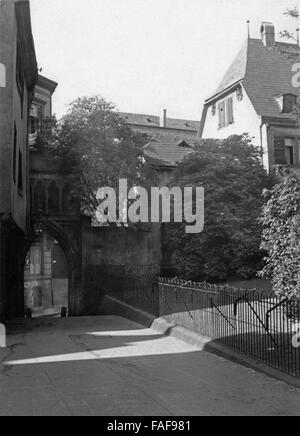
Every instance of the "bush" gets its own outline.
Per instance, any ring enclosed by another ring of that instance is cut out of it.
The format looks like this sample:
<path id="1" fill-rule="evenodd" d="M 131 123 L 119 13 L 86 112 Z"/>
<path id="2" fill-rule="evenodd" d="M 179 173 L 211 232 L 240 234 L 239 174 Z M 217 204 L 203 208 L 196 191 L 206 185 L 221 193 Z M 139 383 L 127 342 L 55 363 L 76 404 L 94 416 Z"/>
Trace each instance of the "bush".
<path id="1" fill-rule="evenodd" d="M 201 234 L 191 235 L 185 233 L 185 224 L 173 224 L 165 227 L 165 244 L 166 256 L 172 268 L 176 270 L 177 275 L 185 279 L 199 281 L 223 281 L 232 278 L 246 279 L 255 277 L 262 264 L 263 255 L 260 251 L 261 235 L 261 228 L 258 222 L 263 205 L 263 189 L 270 186 L 271 181 L 263 167 L 260 151 L 252 145 L 248 136 L 232 136 L 223 141 L 211 140 L 203 140 L 192 154 L 187 157 L 178 167 L 172 186 L 190 186 L 205 187 L 205 228 Z"/>
<path id="2" fill-rule="evenodd" d="M 263 226 L 263 240 L 260 248 L 268 253 L 265 259 L 265 266 L 260 273 L 261 277 L 271 279 L 273 284 L 273 288 L 277 295 L 292 298 L 300 298 L 300 269 L 299 271 L 300 260 L 300 183 L 297 177 L 287 169 L 282 169 L 278 175 L 277 183 L 272 190 L 265 192 L 266 203 L 263 212 L 261 223 Z"/>

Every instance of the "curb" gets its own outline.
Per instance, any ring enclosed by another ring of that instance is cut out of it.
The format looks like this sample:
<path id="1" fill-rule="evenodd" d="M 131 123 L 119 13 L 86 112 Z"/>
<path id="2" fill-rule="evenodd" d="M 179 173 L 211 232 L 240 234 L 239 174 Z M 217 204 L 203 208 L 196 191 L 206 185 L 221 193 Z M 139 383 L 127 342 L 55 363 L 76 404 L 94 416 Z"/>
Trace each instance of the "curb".
<path id="1" fill-rule="evenodd" d="M 273 368 L 263 363 L 232 350 L 216 343 L 211 338 L 200 335 L 201 334 L 175 324 L 171 324 L 165 318 L 155 318 L 154 316 L 133 307 L 114 298 L 106 295 L 102 304 L 102 313 L 109 315 L 115 315 L 123 317 L 140 324 L 148 328 L 152 328 L 163 335 L 172 337 L 199 348 L 199 350 L 211 353 L 258 371 L 278 380 L 294 387 L 300 389 L 300 380 Z"/>
<path id="2" fill-rule="evenodd" d="M 300 389 L 300 380 L 295 377 L 289 375 L 284 373 L 261 362 L 242 354 L 238 352 L 225 347 L 214 342 L 211 342 L 206 346 L 205 351 L 219 356 L 252 369 L 260 372 L 270 377 L 278 380 L 294 387 L 295 388 Z"/>
<path id="3" fill-rule="evenodd" d="M 157 318 L 154 316 L 133 307 L 115 298 L 106 295 L 103 300 L 101 309 L 101 313 L 107 315 L 114 315 L 123 317 L 140 324 L 148 328 L 152 328 L 163 335 L 170 336 L 203 350 L 211 341 L 211 339 L 203 336 L 198 333 L 177 325 L 169 323 L 165 318 Z"/>
<path id="4" fill-rule="evenodd" d="M 115 298 L 106 295 L 102 301 L 101 310 L 101 314 L 108 315 L 115 315 L 123 317 L 149 328 L 151 327 L 155 319 L 155 317 L 147 313 L 135 308 L 134 307 L 122 302 Z"/>

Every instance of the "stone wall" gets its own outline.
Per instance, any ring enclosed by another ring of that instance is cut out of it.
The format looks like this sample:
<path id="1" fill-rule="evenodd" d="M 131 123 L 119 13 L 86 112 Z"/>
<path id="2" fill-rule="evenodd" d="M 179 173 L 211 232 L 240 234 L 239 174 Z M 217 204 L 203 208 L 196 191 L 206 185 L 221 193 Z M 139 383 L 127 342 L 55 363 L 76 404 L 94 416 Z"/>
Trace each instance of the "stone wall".
<path id="1" fill-rule="evenodd" d="M 143 276 L 154 268 L 159 268 L 161 261 L 161 230 L 159 225 L 155 225 L 147 227 L 141 226 L 137 228 L 92 228 L 89 223 L 86 219 L 83 226 L 82 239 L 82 247 L 84 307 L 84 313 L 95 314 L 99 313 L 102 299 L 107 292 L 107 286 L 109 286 L 109 282 L 107 282 L 107 270 L 111 275 L 112 281 L 114 276 L 118 278 L 126 271 L 131 271 L 131 274 L 138 275 L 141 271 Z M 131 292 L 128 288 L 126 292 Z"/>

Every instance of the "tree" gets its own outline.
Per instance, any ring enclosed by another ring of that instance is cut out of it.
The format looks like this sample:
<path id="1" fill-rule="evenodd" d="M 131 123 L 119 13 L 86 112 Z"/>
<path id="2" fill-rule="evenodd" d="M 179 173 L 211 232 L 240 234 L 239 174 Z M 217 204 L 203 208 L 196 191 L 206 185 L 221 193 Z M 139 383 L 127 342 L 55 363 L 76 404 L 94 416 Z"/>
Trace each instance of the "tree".
<path id="1" fill-rule="evenodd" d="M 300 296 L 300 273 L 299 269 L 300 259 L 300 183 L 297 177 L 291 173 L 289 169 L 283 168 L 278 175 L 277 183 L 272 190 L 265 192 L 266 203 L 263 209 L 263 213 L 261 221 L 263 228 L 263 238 L 261 248 L 268 254 L 265 258 L 265 266 L 260 275 L 264 278 L 271 279 L 273 284 L 273 288 L 277 295 L 291 298 Z"/>
<path id="2" fill-rule="evenodd" d="M 296 5 L 294 8 L 287 8 L 283 15 L 285 15 L 294 19 L 298 20 L 300 16 L 299 9 Z M 298 40 L 296 36 L 292 33 L 286 30 L 284 30 L 280 32 L 280 36 L 283 38 L 287 38 L 288 39 L 293 40 L 296 42 L 298 42 Z"/>
<path id="3" fill-rule="evenodd" d="M 73 175 L 74 181 L 71 194 L 79 202 L 84 213 L 93 216 L 99 204 L 96 195 L 99 188 L 104 187 L 118 188 L 119 179 L 128 179 L 128 187 L 137 185 L 142 186 L 146 185 L 152 176 L 152 172 L 145 162 L 142 149 L 145 144 L 145 138 L 133 133 L 126 123 L 117 113 L 114 105 L 97 96 L 79 98 L 71 104 L 68 112 L 60 121 L 49 119 L 39 136 L 37 143 L 53 161 L 54 158 L 59 164 L 62 170 Z"/>
<path id="4" fill-rule="evenodd" d="M 247 135 L 241 136 L 232 136 L 223 141 L 213 140 L 203 140 L 191 155 L 186 158 L 177 168 L 172 185 L 181 187 L 190 186 L 205 187 L 205 227 L 202 233 L 195 235 L 185 234 L 185 224 L 172 224 L 165 227 L 165 244 L 169 259 L 176 272 L 180 277 L 191 280 L 223 281 L 232 278 L 253 278 L 261 266 L 263 254 L 259 251 L 261 239 L 261 228 L 258 223 L 263 205 L 263 189 L 270 186 L 271 178 L 263 169 L 261 152 L 253 145 Z"/>

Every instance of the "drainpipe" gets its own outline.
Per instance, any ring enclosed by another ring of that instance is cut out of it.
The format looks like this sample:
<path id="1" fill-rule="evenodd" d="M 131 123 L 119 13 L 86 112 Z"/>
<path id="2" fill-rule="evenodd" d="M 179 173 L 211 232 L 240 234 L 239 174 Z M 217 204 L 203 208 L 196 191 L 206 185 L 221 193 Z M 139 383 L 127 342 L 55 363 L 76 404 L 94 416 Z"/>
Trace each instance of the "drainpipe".
<path id="1" fill-rule="evenodd" d="M 263 145 L 263 134 L 262 130 L 264 126 L 264 124 L 261 118 L 260 131 L 260 144 L 262 155 L 262 165 L 263 163 L 264 148 Z"/>

